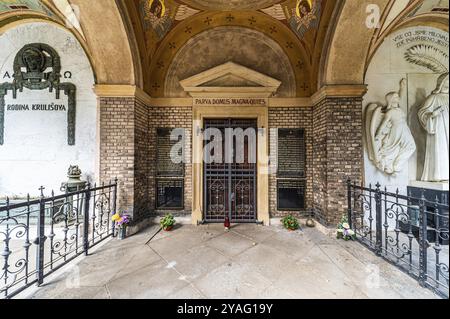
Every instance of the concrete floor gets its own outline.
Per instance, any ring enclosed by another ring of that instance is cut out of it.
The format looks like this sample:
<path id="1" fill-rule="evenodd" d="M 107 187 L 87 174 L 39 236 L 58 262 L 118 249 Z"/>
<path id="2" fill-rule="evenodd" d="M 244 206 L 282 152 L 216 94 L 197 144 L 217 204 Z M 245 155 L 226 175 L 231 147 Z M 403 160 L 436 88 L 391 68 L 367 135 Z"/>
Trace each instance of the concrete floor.
<path id="1" fill-rule="evenodd" d="M 289 232 L 279 227 L 265 227 L 254 225 L 237 225 L 226 233 L 222 225 L 188 226 L 183 225 L 171 232 L 161 232 L 146 246 L 148 240 L 157 230 L 156 226 L 122 241 L 113 239 L 76 264 L 70 265 L 65 272 L 55 278 L 48 278 L 45 285 L 31 293 L 28 298 L 98 299 L 109 298 L 160 298 L 183 299 L 213 298 L 236 299 L 246 298 L 257 299 L 272 298 L 276 299 L 371 298 L 438 298 L 430 291 L 420 287 L 416 281 L 363 247 L 360 243 L 339 241 L 323 234 L 316 229 L 306 229 L 296 232 Z"/>

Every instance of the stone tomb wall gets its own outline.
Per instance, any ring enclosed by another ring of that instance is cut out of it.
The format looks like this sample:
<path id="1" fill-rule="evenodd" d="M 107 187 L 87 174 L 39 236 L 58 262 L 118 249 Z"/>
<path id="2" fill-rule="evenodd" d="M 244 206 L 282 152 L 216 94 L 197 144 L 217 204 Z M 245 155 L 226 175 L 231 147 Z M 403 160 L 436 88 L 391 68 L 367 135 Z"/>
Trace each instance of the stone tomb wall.
<path id="1" fill-rule="evenodd" d="M 23 92 L 18 92 L 15 100 L 10 89 L 5 97 L 4 128 L 4 144 L 0 146 L 0 196 L 23 197 L 28 193 L 32 196 L 37 196 L 41 185 L 46 188 L 45 192 L 48 196 L 52 188 L 57 194 L 62 182 L 67 180 L 67 170 L 70 165 L 79 165 L 83 172 L 83 178 L 93 182 L 96 178 L 97 138 L 97 101 L 93 91 L 94 77 L 88 58 L 77 40 L 71 33 L 53 25 L 42 23 L 27 23 L 12 28 L 0 35 L 0 84 L 13 82 L 14 68 L 14 60 L 18 52 L 26 45 L 34 43 L 41 43 L 49 45 L 58 53 L 61 63 L 61 82 L 72 82 L 76 87 L 75 145 L 68 145 L 68 98 L 62 90 L 60 98 L 56 99 L 55 89 L 50 93 L 49 89 L 31 90 L 24 88 Z"/>
<path id="2" fill-rule="evenodd" d="M 310 212 L 313 205 L 313 151 L 312 108 L 310 107 L 297 108 L 293 107 L 285 107 L 281 108 L 273 108 L 269 109 L 269 129 L 288 128 L 299 128 L 305 130 L 306 138 L 306 199 L 306 209 L 302 213 Z M 269 177 L 269 205 L 271 217 L 281 217 L 287 214 L 294 213 L 287 211 L 279 211 L 277 203 L 277 171 L 272 171 Z M 276 154 L 276 145 L 277 143 L 275 134 L 271 134 L 269 138 L 270 142 L 270 150 L 271 154 Z"/>
<path id="3" fill-rule="evenodd" d="M 364 148 L 364 157 L 365 183 L 373 185 L 378 182 L 382 185 L 387 187 L 389 191 L 395 191 L 398 187 L 401 193 L 406 194 L 407 187 L 412 181 L 421 180 L 425 158 L 426 144 L 426 132 L 419 123 L 418 112 L 426 99 L 436 88 L 438 76 L 448 71 L 448 58 L 449 50 L 448 33 L 438 29 L 430 27 L 417 26 L 401 29 L 395 32 L 387 38 L 377 51 L 370 63 L 367 72 L 365 81 L 368 86 L 368 91 L 364 98 L 363 105 L 363 110 L 365 114 L 370 104 L 387 105 L 386 94 L 399 91 L 401 79 L 407 80 L 399 104 L 406 117 L 407 124 L 416 145 L 416 151 L 403 166 L 402 170 L 394 175 L 389 174 L 377 168 L 375 164 L 369 159 L 367 142 Z M 437 61 L 440 63 L 429 63 L 429 61 Z"/>

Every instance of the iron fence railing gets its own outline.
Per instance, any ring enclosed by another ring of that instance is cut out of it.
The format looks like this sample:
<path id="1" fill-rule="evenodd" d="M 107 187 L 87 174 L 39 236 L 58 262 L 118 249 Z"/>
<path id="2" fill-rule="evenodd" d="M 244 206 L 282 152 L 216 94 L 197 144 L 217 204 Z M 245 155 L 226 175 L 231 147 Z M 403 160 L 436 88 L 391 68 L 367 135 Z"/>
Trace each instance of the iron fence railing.
<path id="1" fill-rule="evenodd" d="M 112 214 L 116 211 L 117 193 L 117 180 L 107 185 L 93 186 L 88 185 L 85 189 L 56 196 L 53 191 L 50 197 L 45 197 L 41 187 L 41 195 L 39 199 L 30 199 L 30 195 L 25 201 L 15 202 L 7 198 L 2 204 L 0 200 L 0 299 L 11 298 L 34 284 L 40 285 L 44 282 L 44 278 L 82 254 L 88 254 L 89 249 L 114 234 L 114 225 L 111 221 Z"/>
<path id="2" fill-rule="evenodd" d="M 427 200 L 422 192 L 420 198 L 401 194 L 398 189 L 394 192 L 388 192 L 387 188 L 381 189 L 381 184 L 367 187 L 360 186 L 348 181 L 348 218 L 350 226 L 354 230 L 359 241 L 380 256 L 399 267 L 413 277 L 419 280 L 420 285 L 430 288 L 439 295 L 448 298 L 449 294 L 449 274 L 448 270 L 449 262 L 449 210 L 448 199 L 436 197 L 434 201 Z"/>

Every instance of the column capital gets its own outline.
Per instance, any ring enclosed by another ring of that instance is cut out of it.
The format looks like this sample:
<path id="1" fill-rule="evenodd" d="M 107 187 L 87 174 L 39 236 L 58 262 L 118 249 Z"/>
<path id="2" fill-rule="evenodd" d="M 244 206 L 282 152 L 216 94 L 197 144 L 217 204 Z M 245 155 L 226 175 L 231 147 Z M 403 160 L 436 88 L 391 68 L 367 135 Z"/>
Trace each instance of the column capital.
<path id="1" fill-rule="evenodd" d="M 146 92 L 139 88 L 134 85 L 107 84 L 96 84 L 93 89 L 97 97 L 133 97 L 138 99 L 144 102 L 148 102 L 152 99 Z"/>
<path id="2" fill-rule="evenodd" d="M 326 98 L 347 97 L 362 98 L 367 92 L 367 85 L 363 84 L 356 84 L 344 85 L 341 84 L 337 85 L 325 85 L 311 97 L 312 103 L 314 106 Z"/>

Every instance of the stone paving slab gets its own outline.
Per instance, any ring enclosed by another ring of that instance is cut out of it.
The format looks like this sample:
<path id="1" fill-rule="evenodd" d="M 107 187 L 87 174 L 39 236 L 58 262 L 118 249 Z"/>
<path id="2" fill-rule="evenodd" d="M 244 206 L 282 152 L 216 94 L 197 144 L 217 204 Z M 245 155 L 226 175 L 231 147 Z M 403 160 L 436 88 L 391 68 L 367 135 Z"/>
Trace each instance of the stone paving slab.
<path id="1" fill-rule="evenodd" d="M 220 224 L 199 226 L 181 225 L 172 232 L 160 232 L 146 245 L 147 240 L 156 233 L 157 225 L 122 241 L 113 239 L 76 264 L 72 264 L 58 277 L 47 281 L 44 286 L 34 291 L 27 297 L 36 299 L 53 298 L 81 299 L 154 298 L 187 299 L 220 298 L 231 299 L 249 298 L 254 299 L 298 299 L 351 298 L 355 299 L 378 298 L 438 298 L 431 291 L 420 287 L 417 281 L 375 255 L 357 242 L 343 242 L 327 236 L 315 229 L 306 228 L 296 232 L 289 232 L 278 226 L 268 227 L 250 224 L 236 225 L 227 233 Z"/>

